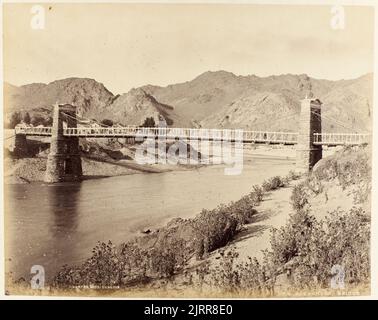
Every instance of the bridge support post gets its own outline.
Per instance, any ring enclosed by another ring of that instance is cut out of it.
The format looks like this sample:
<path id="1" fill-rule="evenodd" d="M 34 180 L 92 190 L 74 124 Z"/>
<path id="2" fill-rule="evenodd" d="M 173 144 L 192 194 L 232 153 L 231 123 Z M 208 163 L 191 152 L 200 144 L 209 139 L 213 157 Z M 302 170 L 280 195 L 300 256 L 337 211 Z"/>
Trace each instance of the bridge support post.
<path id="1" fill-rule="evenodd" d="M 50 183 L 65 181 L 75 181 L 80 180 L 82 173 L 81 159 L 79 152 L 79 144 L 78 137 L 65 137 L 63 134 L 63 120 L 66 120 L 68 127 L 76 127 L 77 123 L 75 119 L 76 111 L 76 107 L 66 104 L 64 105 L 55 105 L 53 112 L 53 120 L 51 137 L 50 150 L 48 157 L 44 181 Z"/>
<path id="2" fill-rule="evenodd" d="M 317 99 L 307 99 L 307 98 L 301 101 L 301 109 L 299 123 L 299 131 L 296 155 L 296 169 L 299 171 L 306 172 L 310 171 L 313 167 L 322 157 L 322 145 L 314 145 L 314 133 L 321 133 L 321 102 Z"/>
<path id="3" fill-rule="evenodd" d="M 14 147 L 13 152 L 16 157 L 22 157 L 26 155 L 27 155 L 28 152 L 27 139 L 25 134 L 16 134 L 15 137 L 14 143 Z"/>

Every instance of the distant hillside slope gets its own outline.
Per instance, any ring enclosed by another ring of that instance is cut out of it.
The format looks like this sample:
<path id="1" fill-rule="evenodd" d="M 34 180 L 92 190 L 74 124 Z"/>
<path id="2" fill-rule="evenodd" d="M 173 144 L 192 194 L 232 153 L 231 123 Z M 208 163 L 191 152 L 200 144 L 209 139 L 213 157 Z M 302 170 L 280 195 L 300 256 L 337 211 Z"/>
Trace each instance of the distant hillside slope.
<path id="1" fill-rule="evenodd" d="M 79 113 L 82 114 L 90 113 L 96 110 L 102 110 L 112 101 L 113 95 L 110 91 L 106 89 L 104 85 L 92 79 L 82 78 L 66 78 L 68 79 L 59 80 L 46 84 L 36 83 L 25 85 L 18 87 L 7 84 L 4 87 L 4 97 L 5 107 L 7 112 L 23 110 L 29 110 L 37 108 L 49 108 L 56 103 L 73 103 L 79 107 Z"/>
<path id="2" fill-rule="evenodd" d="M 311 92 L 324 103 L 323 108 L 323 114 L 329 118 L 335 118 L 339 120 L 338 126 L 324 118 L 324 130 L 345 131 L 347 129 L 339 124 L 344 123 L 358 131 L 370 130 L 371 124 L 372 90 L 373 80 L 372 73 L 356 79 L 335 81 L 313 79 L 305 75 L 284 75 L 264 77 L 250 76 L 237 76 L 232 73 L 224 71 L 216 72 L 206 72 L 189 82 L 161 87 L 148 85 L 142 88 L 161 102 L 175 107 L 173 112 L 183 126 L 192 125 L 198 123 L 203 127 L 283 130 L 296 130 L 298 116 L 300 108 L 300 100 Z M 296 117 L 278 120 L 296 112 Z"/>
<path id="3" fill-rule="evenodd" d="M 108 106 L 102 115 L 102 117 L 110 119 L 125 124 L 142 125 L 145 119 L 149 117 L 153 117 L 156 124 L 157 124 L 160 118 L 164 118 L 168 125 L 174 125 L 176 118 L 169 115 L 173 108 L 171 106 L 158 102 L 154 97 L 147 93 L 141 88 L 136 89 L 133 89 L 126 93 L 115 98 L 111 105 Z"/>
<path id="4" fill-rule="evenodd" d="M 26 110 L 46 116 L 50 113 L 51 107 L 55 102 L 77 104 L 81 115 L 99 120 L 106 118 L 111 119 L 126 125 L 141 125 L 147 117 L 153 117 L 157 122 L 159 118 L 164 118 L 170 126 L 181 127 L 236 128 L 255 130 L 273 130 L 297 131 L 298 118 L 300 109 L 300 100 L 311 94 L 322 101 L 323 130 L 332 132 L 367 131 L 371 129 L 373 74 L 368 74 L 356 79 L 334 81 L 315 79 L 303 74 L 299 75 L 290 74 L 266 77 L 248 76 L 240 76 L 224 71 L 209 72 L 201 74 L 191 81 L 162 87 L 149 85 L 134 89 L 124 94 L 115 96 L 101 84 L 92 79 L 80 78 L 61 79 L 48 84 L 32 84 L 19 87 L 4 83 L 4 103 L 6 115 L 15 111 Z"/>
<path id="5" fill-rule="evenodd" d="M 44 124 L 48 123 L 48 119 L 51 118 L 51 113 L 52 107 L 56 102 L 61 103 L 72 103 L 78 107 L 78 114 L 87 118 L 93 118 L 98 120 L 109 119 L 128 125 L 141 125 L 147 117 L 153 117 L 157 123 L 161 117 L 165 118 L 168 124 L 173 124 L 173 120 L 168 116 L 168 112 L 172 107 L 159 103 L 156 99 L 145 92 L 141 89 L 133 89 L 122 95 L 115 96 L 102 84 L 92 79 L 82 78 L 66 78 L 68 79 L 59 80 L 46 84 L 35 83 L 18 87 L 5 83 L 4 86 L 4 102 L 6 117 L 5 117 L 8 122 L 13 112 L 20 112 L 24 115 L 26 111 L 32 116 L 44 119 Z"/>

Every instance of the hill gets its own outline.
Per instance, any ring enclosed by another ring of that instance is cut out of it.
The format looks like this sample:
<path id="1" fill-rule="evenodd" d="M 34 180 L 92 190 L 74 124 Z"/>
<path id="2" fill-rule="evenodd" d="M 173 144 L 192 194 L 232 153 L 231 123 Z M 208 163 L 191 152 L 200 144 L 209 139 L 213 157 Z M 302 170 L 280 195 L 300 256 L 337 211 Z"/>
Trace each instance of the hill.
<path id="1" fill-rule="evenodd" d="M 173 124 L 173 120 L 168 115 L 168 110 L 173 108 L 167 105 L 159 103 L 156 99 L 141 89 L 133 89 L 122 95 L 114 95 L 102 84 L 92 79 L 82 78 L 68 78 L 48 83 L 50 84 L 36 83 L 30 84 L 18 87 L 7 83 L 4 84 L 4 104 L 6 123 L 10 121 L 12 114 L 19 113 L 22 115 L 28 112 L 33 120 L 34 117 L 36 123 L 41 123 L 45 125 L 50 125 L 52 107 L 56 102 L 61 103 L 72 103 L 78 107 L 78 114 L 86 118 L 93 118 L 98 120 L 109 119 L 125 124 L 137 125 L 142 124 L 146 117 L 153 117 L 155 122 L 159 121 L 159 115 L 166 119 L 168 124 Z"/>
<path id="2" fill-rule="evenodd" d="M 92 79 L 82 78 L 69 78 L 55 81 L 48 84 L 36 83 L 25 85 L 18 87 L 7 84 L 4 87 L 4 94 L 6 111 L 31 110 L 37 108 L 49 108 L 56 103 L 73 103 L 78 106 L 80 114 L 90 113 L 94 110 L 101 110 L 111 103 L 113 95 L 104 85 Z"/>
<path id="3" fill-rule="evenodd" d="M 168 125 L 173 125 L 175 121 L 173 119 L 175 118 L 169 115 L 174 108 L 170 106 L 159 102 L 151 95 L 147 93 L 141 88 L 133 89 L 126 93 L 116 97 L 109 106 L 105 109 L 105 113 L 97 116 L 100 117 L 106 118 L 125 124 L 142 125 L 145 119 L 150 117 L 154 118 L 155 123 L 158 123 L 160 118 L 164 118 Z"/>
<path id="4" fill-rule="evenodd" d="M 224 71 L 211 72 L 209 71 L 188 82 L 172 85 L 166 87 L 148 86 L 142 87 L 161 102 L 174 106 L 174 112 L 182 126 L 198 124 L 203 127 L 218 128 L 240 128 L 256 130 L 260 129 L 279 130 L 295 130 L 300 108 L 300 100 L 311 93 L 323 102 L 323 115 L 329 118 L 334 118 L 347 126 L 337 125 L 329 120 L 325 119 L 324 124 L 325 130 L 340 131 L 345 131 L 351 127 L 358 131 L 370 130 L 371 126 L 372 87 L 373 83 L 372 74 L 368 74 L 357 79 L 333 81 L 315 79 L 305 75 L 294 75 L 290 74 L 266 77 L 248 76 L 237 76 L 232 73 Z M 292 118 L 275 121 L 292 114 L 296 114 Z"/>
<path id="5" fill-rule="evenodd" d="M 27 111 L 47 118 L 54 102 L 73 103 L 77 105 L 82 116 L 99 120 L 106 118 L 111 119 L 126 125 L 141 125 L 147 117 L 153 117 L 157 121 L 163 117 L 170 126 L 181 127 L 235 128 L 255 130 L 275 130 L 296 131 L 300 107 L 300 100 L 307 96 L 311 95 L 322 100 L 323 130 L 335 132 L 370 131 L 371 127 L 373 80 L 373 74 L 368 74 L 355 79 L 334 81 L 315 79 L 303 74 L 299 75 L 289 74 L 265 77 L 250 76 L 238 76 L 230 72 L 222 71 L 208 71 L 189 81 L 163 87 L 148 85 L 133 89 L 121 95 L 114 95 L 102 84 L 92 79 L 80 78 L 71 78 L 55 81 L 48 84 L 35 83 L 18 87 L 8 84 L 4 84 L 4 101 L 7 118 L 11 112 Z"/>

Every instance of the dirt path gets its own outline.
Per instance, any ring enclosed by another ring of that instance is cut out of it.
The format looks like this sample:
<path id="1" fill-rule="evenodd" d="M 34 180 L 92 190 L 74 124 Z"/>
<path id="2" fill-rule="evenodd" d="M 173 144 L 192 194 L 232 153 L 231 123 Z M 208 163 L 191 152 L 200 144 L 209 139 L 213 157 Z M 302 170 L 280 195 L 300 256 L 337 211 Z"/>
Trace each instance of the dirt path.
<path id="1" fill-rule="evenodd" d="M 264 196 L 264 199 L 258 207 L 256 207 L 258 213 L 255 217 L 255 221 L 245 226 L 245 230 L 239 233 L 231 245 L 235 246 L 236 250 L 239 254 L 240 261 L 244 261 L 249 257 L 255 257 L 258 259 L 262 259 L 262 250 L 270 248 L 270 236 L 272 228 L 278 228 L 286 224 L 292 209 L 290 201 L 290 197 L 292 192 L 292 187 L 299 181 L 295 181 L 288 186 L 269 193 Z"/>
<path id="2" fill-rule="evenodd" d="M 260 260 L 263 257 L 262 250 L 270 249 L 270 236 L 272 228 L 279 228 L 285 225 L 289 218 L 289 216 L 293 211 L 290 199 L 292 192 L 293 186 L 301 182 L 298 180 L 292 182 L 286 187 L 270 192 L 264 196 L 264 199 L 256 209 L 258 212 L 253 223 L 245 225 L 245 229 L 239 233 L 229 246 L 234 246 L 239 254 L 239 262 L 245 261 L 249 257 L 255 257 Z M 349 187 L 344 190 L 336 181 L 323 182 L 323 192 L 318 195 L 313 195 L 309 198 L 310 212 L 317 220 L 324 220 L 332 211 L 339 210 L 348 211 L 354 206 L 358 207 L 361 206 L 365 211 L 369 211 L 369 205 L 360 204 L 356 205 L 354 201 L 354 196 L 355 191 L 353 187 Z"/>

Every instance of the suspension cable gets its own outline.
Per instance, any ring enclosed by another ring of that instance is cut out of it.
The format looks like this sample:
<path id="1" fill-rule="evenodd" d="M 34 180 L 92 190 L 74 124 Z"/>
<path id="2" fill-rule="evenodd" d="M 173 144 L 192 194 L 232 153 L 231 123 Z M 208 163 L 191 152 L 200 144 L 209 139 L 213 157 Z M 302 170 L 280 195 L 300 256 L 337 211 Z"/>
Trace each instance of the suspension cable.
<path id="1" fill-rule="evenodd" d="M 261 122 L 253 123 L 252 125 L 254 126 L 263 124 L 271 122 L 269 123 L 272 123 L 277 122 L 281 120 L 289 118 L 297 115 L 299 113 L 292 113 L 294 114 L 286 115 L 283 117 L 277 119 L 271 120 L 269 120 Z"/>

